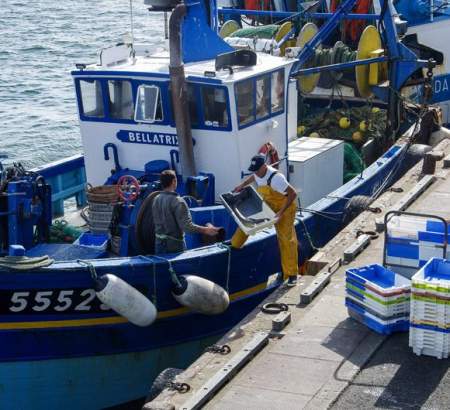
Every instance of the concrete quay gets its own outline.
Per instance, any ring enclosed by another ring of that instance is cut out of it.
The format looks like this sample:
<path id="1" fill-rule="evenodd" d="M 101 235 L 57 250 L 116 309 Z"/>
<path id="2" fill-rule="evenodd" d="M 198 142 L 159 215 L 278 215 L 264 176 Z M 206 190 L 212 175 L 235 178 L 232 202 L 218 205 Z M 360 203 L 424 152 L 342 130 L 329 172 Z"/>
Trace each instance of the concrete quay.
<path id="1" fill-rule="evenodd" d="M 230 354 L 205 353 L 176 378 L 177 382 L 188 383 L 190 391 L 183 394 L 166 388 L 154 401 L 143 406 L 145 410 L 168 409 L 285 409 L 417 408 L 450 409 L 450 375 L 448 361 L 414 355 L 408 345 L 407 333 L 384 336 L 376 333 L 349 317 L 345 305 L 345 272 L 347 268 L 382 262 L 384 238 L 382 232 L 375 238 L 372 234 L 367 246 L 349 263 L 342 266 L 335 261 L 344 261 L 344 252 L 357 242 L 356 232 L 375 231 L 386 212 L 400 207 L 407 211 L 438 215 L 450 221 L 450 171 L 448 159 L 437 161 L 435 175 L 421 175 L 422 161 L 394 185 L 394 189 L 387 191 L 370 206 L 381 208 L 381 215 L 366 211 L 360 215 L 315 255 L 310 266 L 316 276 L 303 276 L 296 287 L 290 288 L 282 286 L 263 303 L 273 302 L 287 304 L 290 315 L 283 312 L 273 326 L 274 316 L 262 312 L 260 305 L 217 343 L 230 346 Z M 450 139 L 445 139 L 433 150 L 443 152 L 447 159 L 450 152 Z M 301 305 L 300 300 L 312 303 Z M 314 298 L 314 289 L 320 293 Z M 278 325 L 277 332 L 271 329 Z"/>

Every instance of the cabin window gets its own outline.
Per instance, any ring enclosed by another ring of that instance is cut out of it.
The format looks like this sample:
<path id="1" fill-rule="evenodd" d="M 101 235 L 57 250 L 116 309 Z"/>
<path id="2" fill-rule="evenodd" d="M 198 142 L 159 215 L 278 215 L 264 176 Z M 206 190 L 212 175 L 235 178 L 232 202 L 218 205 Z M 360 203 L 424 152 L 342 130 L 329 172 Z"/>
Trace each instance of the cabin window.
<path id="1" fill-rule="evenodd" d="M 227 96 L 224 88 L 204 86 L 201 88 L 202 102 L 204 117 L 204 125 L 207 127 L 227 127 L 228 125 Z"/>
<path id="2" fill-rule="evenodd" d="M 285 110 L 284 109 L 284 70 L 279 70 L 279 71 L 272 73 L 271 90 L 271 110 L 273 113 Z"/>
<path id="3" fill-rule="evenodd" d="M 116 80 L 108 80 L 109 102 L 109 117 L 115 119 L 119 119 L 132 120 L 134 113 L 134 105 L 132 91 L 132 86 L 130 81 Z"/>
<path id="4" fill-rule="evenodd" d="M 256 80 L 256 119 L 261 119 L 269 116 L 270 112 L 270 75 L 266 75 Z"/>
<path id="5" fill-rule="evenodd" d="M 192 85 L 188 84 L 187 87 L 187 94 L 188 106 L 190 118 L 191 126 L 198 126 L 199 122 L 199 119 L 197 105 L 197 101 L 195 89 Z M 171 102 L 172 104 L 172 99 Z"/>
<path id="6" fill-rule="evenodd" d="M 254 98 L 254 80 L 250 79 L 237 83 L 235 86 L 235 90 L 237 105 L 237 111 L 239 126 L 242 126 L 255 121 Z"/>
<path id="7" fill-rule="evenodd" d="M 239 128 L 243 128 L 252 124 L 258 121 L 262 121 L 272 116 L 278 115 L 284 111 L 285 84 L 284 83 L 284 70 L 280 70 L 265 74 L 242 81 L 235 84 L 235 93 Z"/>
<path id="8" fill-rule="evenodd" d="M 103 99 L 102 86 L 100 80 L 80 80 L 79 82 L 81 98 L 82 106 L 82 114 L 87 117 L 93 117 L 97 118 L 104 117 L 104 110 Z"/>
<path id="9" fill-rule="evenodd" d="M 137 94 L 135 114 L 134 118 L 136 122 L 152 123 L 156 121 L 160 121 L 163 119 L 162 110 L 161 96 L 159 87 L 152 85 L 140 85 L 138 88 Z"/>

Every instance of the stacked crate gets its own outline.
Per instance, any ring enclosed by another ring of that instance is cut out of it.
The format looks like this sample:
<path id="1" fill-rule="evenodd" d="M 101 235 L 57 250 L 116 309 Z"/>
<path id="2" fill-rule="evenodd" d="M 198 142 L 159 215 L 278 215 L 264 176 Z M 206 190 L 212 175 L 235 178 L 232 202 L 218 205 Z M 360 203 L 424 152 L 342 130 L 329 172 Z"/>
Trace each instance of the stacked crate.
<path id="1" fill-rule="evenodd" d="M 450 352 L 450 261 L 445 259 L 433 258 L 421 269 L 412 277 L 412 289 L 410 323 L 409 345 L 417 355 L 427 355 L 442 359 L 448 357 Z"/>
<path id="2" fill-rule="evenodd" d="M 116 189 L 116 186 L 99 186 L 97 187 L 89 187 L 87 191 L 87 196 L 89 207 L 88 215 L 89 223 L 89 227 L 91 232 L 98 235 L 105 234 L 110 235 L 110 227 L 115 207 L 118 201 L 118 197 Z"/>
<path id="3" fill-rule="evenodd" d="M 388 266 L 396 272 L 410 278 L 433 257 L 443 257 L 442 246 L 444 242 L 444 223 L 438 220 L 422 216 L 401 215 L 392 217 L 387 224 L 387 232 L 385 247 L 385 266 Z M 447 249 L 446 259 L 450 257 L 450 249 Z"/>
<path id="4" fill-rule="evenodd" d="M 407 331 L 409 327 L 410 285 L 410 281 L 402 276 L 391 271 L 377 264 L 356 268 L 346 270 L 346 305 L 350 316 L 364 324 L 375 331 L 382 334 L 389 334 L 396 331 Z"/>

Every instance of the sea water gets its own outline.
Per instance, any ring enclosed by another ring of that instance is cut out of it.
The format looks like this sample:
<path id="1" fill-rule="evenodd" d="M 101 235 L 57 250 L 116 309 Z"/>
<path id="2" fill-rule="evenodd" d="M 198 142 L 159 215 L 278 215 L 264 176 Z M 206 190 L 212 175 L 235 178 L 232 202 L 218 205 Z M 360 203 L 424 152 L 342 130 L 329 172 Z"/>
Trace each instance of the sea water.
<path id="1" fill-rule="evenodd" d="M 131 32 L 130 0 L 36 0 L 32 1 L 0 0 L 0 154 L 8 154 L 8 159 L 2 161 L 6 164 L 19 161 L 27 167 L 33 167 L 82 152 L 75 95 L 71 73 L 77 63 L 98 63 L 98 51 L 122 41 L 124 34 Z M 162 13 L 150 13 L 142 0 L 132 0 L 133 30 L 135 42 L 154 45 L 156 50 L 161 47 L 164 31 Z"/>

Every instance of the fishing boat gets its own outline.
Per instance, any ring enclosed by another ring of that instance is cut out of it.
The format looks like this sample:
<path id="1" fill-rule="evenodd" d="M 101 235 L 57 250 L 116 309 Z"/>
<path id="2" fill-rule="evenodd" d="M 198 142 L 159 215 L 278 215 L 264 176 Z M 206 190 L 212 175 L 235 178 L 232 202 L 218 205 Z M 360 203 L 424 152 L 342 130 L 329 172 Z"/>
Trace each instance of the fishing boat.
<path id="1" fill-rule="evenodd" d="M 410 43 L 414 42 L 424 44 L 434 50 L 432 53 L 434 59 L 440 63 L 433 78 L 433 91 L 432 102 L 438 104 L 441 108 L 444 125 L 450 123 L 450 113 L 449 109 L 450 95 L 449 87 L 450 75 L 450 66 L 447 58 L 449 47 L 445 40 L 448 36 L 449 31 L 450 7 L 449 3 L 441 0 L 437 1 L 430 1 L 416 0 L 410 1 L 400 0 L 395 3 L 395 7 L 401 18 L 408 22 L 408 28 L 406 34 Z M 411 99 L 420 96 L 423 92 L 419 86 L 411 86 L 409 92 Z M 432 55 L 427 47 L 422 47 L 422 54 Z"/>
<path id="2" fill-rule="evenodd" d="M 99 64 L 77 63 L 73 74 L 84 154 L 26 171 L 19 163 L 1 166 L 0 227 L 0 405 L 2 409 L 102 408 L 133 403 L 146 396 L 154 376 L 167 367 L 181 367 L 240 320 L 283 282 L 274 225 L 255 230 L 241 250 L 230 247 L 230 238 L 237 226 L 236 219 L 220 201 L 221 194 L 230 192 L 248 172 L 249 159 L 258 152 L 267 152 L 267 161 L 278 165 L 301 195 L 295 224 L 300 246 L 299 266 L 337 233 L 357 209 L 363 209 L 401 175 L 410 160 L 417 161 L 421 155 L 408 155 L 421 121 L 401 121 L 396 104 L 398 92 L 411 75 L 427 65 L 399 41 L 390 9 L 379 16 L 381 33 L 373 27 L 368 29 L 370 39 L 367 51 L 351 61 L 316 67 L 309 64 L 312 54 L 349 13 L 355 1 L 347 0 L 332 14 L 325 14 L 320 30 L 311 26 L 303 32 L 303 46 L 290 50 L 288 56 L 279 56 L 283 41 L 268 53 L 233 47 L 219 36 L 218 11 L 213 1 L 207 4 L 190 0 L 180 3 L 152 1 L 152 12 L 170 12 L 170 55 L 153 53 L 150 47 L 129 40 L 101 51 Z M 314 82 L 316 72 L 356 68 L 362 92 L 377 94 L 376 104 L 387 109 L 389 127 L 377 148 L 384 147 L 379 156 L 345 184 L 343 175 L 343 141 L 330 138 L 297 137 L 297 104 L 299 76 L 309 76 L 306 82 Z M 154 255 L 154 231 L 151 213 L 160 173 L 168 168 L 177 171 L 178 191 L 189 203 L 193 222 L 223 227 L 224 237 L 212 242 L 197 234 L 186 235 L 187 251 L 175 254 Z M 67 212 L 66 201 L 74 198 L 78 207 L 88 206 L 88 227 L 74 243 L 51 243 L 53 228 L 64 225 L 57 218 Z M 407 132 L 403 142 L 393 143 L 403 131 Z M 308 168 L 305 164 L 311 158 L 318 160 Z M 387 62 L 391 70 L 383 71 Z"/>
<path id="3" fill-rule="evenodd" d="M 450 66 L 446 57 L 449 47 L 445 40 L 449 31 L 448 22 L 450 15 L 450 4 L 443 0 L 394 0 L 391 6 L 391 11 L 397 21 L 398 33 L 401 37 L 404 44 L 414 51 L 419 59 L 432 59 L 438 64 L 432 80 L 433 92 L 430 99 L 431 103 L 439 105 L 441 109 L 442 120 L 444 124 L 450 124 L 449 100 L 450 102 L 449 79 Z M 326 13 L 333 13 L 338 5 L 343 2 L 339 0 L 293 2 L 289 1 L 259 2 L 246 1 L 242 2 L 229 2 L 223 0 L 219 9 L 219 15 L 226 20 L 234 19 L 232 23 L 227 24 L 225 34 L 229 35 L 243 26 L 242 21 L 255 25 L 262 24 L 268 19 L 273 22 L 281 21 L 290 24 L 285 18 L 316 19 L 323 19 Z M 367 13 L 381 13 L 384 2 L 376 0 L 358 0 L 353 7 L 353 14 L 343 26 L 340 32 L 340 39 L 351 43 L 357 41 L 371 16 Z M 422 73 L 415 73 L 405 86 L 403 92 L 410 100 L 423 101 Z M 352 90 L 346 89 L 347 95 L 354 95 Z M 320 85 L 324 85 L 327 81 L 321 81 Z M 319 86 L 314 92 L 321 91 Z M 328 89 L 332 85 L 328 80 Z M 320 15 L 317 10 L 324 11 Z"/>

